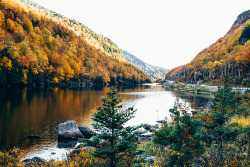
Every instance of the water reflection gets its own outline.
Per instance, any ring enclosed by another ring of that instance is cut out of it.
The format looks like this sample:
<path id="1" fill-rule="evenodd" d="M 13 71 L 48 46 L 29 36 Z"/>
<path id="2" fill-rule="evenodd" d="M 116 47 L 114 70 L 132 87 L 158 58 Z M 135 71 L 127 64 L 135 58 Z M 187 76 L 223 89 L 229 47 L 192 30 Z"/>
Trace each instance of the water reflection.
<path id="1" fill-rule="evenodd" d="M 2 148 L 9 149 L 15 146 L 23 148 L 26 147 L 30 147 L 36 143 L 36 145 L 40 145 L 45 142 L 47 144 L 53 142 L 57 137 L 57 125 L 68 120 L 75 120 L 79 125 L 88 126 L 90 125 L 91 111 L 101 104 L 100 98 L 105 95 L 109 88 L 104 88 L 101 90 L 92 90 L 88 89 L 76 90 L 54 88 L 52 89 L 33 89 L 25 88 L 23 89 L 0 89 L 0 143 Z M 32 140 L 25 137 L 29 135 L 38 135 L 43 138 L 40 140 Z"/>
<path id="2" fill-rule="evenodd" d="M 102 104 L 101 97 L 106 95 L 109 88 L 105 87 L 102 89 L 97 90 L 93 89 L 63 89 L 59 88 L 39 89 L 24 88 L 0 89 L 0 147 L 7 150 L 16 146 L 29 153 L 37 153 L 46 155 L 49 151 L 57 149 L 57 151 L 66 154 L 63 150 L 57 148 L 57 125 L 68 120 L 75 120 L 79 126 L 90 126 L 91 122 L 91 111 L 95 109 Z M 169 119 L 169 109 L 173 107 L 176 97 L 179 97 L 184 100 L 187 99 L 190 101 L 189 106 L 196 109 L 202 104 L 210 100 L 206 97 L 202 97 L 182 95 L 157 85 L 145 85 L 131 88 L 118 88 L 119 92 L 124 98 L 124 106 L 134 106 L 137 110 L 135 118 L 129 121 L 126 125 L 134 125 L 144 123 L 154 124 L 156 120 L 161 120 L 168 116 Z M 41 139 L 29 139 L 24 136 L 35 135 L 41 136 Z"/>
<path id="3" fill-rule="evenodd" d="M 127 125 L 135 125 L 143 123 L 154 124 L 159 120 L 165 120 L 163 119 L 171 120 L 169 109 L 173 107 L 177 98 L 179 98 L 179 101 L 184 104 L 189 108 L 189 113 L 193 109 L 198 109 L 209 102 L 212 96 L 200 96 L 189 94 L 182 94 L 175 92 L 168 88 L 163 87 L 160 85 L 149 85 L 143 87 L 137 88 L 137 90 L 124 91 L 120 93 L 125 95 L 126 102 L 125 103 L 126 106 L 134 106 L 137 110 L 135 118 L 134 118 L 127 123 Z"/>

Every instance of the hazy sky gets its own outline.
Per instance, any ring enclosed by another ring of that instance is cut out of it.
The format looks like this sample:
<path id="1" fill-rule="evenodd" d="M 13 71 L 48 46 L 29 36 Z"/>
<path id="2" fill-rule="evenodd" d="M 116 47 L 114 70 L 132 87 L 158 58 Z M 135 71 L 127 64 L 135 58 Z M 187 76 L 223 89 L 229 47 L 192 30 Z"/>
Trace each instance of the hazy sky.
<path id="1" fill-rule="evenodd" d="M 95 32 L 103 35 L 109 38 L 118 45 L 118 47 L 131 53 L 146 62 L 155 65 L 165 67 L 170 69 L 180 65 L 185 64 L 192 60 L 201 50 L 207 47 L 226 34 L 239 14 L 250 9 L 250 0 L 162 0 L 33 0 L 43 6 L 70 18 L 80 22 Z"/>

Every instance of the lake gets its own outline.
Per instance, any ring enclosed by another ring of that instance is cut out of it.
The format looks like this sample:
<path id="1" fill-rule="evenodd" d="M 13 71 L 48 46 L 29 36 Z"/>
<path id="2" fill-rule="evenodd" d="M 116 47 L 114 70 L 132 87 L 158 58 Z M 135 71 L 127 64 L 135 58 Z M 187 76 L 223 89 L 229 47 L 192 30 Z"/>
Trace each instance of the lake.
<path id="1" fill-rule="evenodd" d="M 60 143 L 57 142 L 57 134 L 58 124 L 62 123 L 68 120 L 75 120 L 78 126 L 87 126 L 91 128 L 91 111 L 96 109 L 102 104 L 101 97 L 106 95 L 109 88 L 105 87 L 100 89 L 86 88 L 77 89 L 59 88 L 13 88 L 9 89 L 5 88 L 0 88 L 0 149 L 9 150 L 15 146 L 21 149 L 25 157 L 39 156 L 46 159 L 51 159 L 60 160 L 65 158 L 70 149 L 61 148 Z M 137 111 L 135 117 L 129 121 L 126 125 L 137 125 L 142 123 L 155 124 L 157 120 L 162 120 L 166 118 L 170 121 L 169 109 L 173 107 L 176 97 L 183 101 L 189 100 L 186 104 L 190 109 L 197 109 L 211 101 L 211 97 L 207 96 L 199 96 L 195 95 L 181 94 L 156 84 L 148 84 L 129 88 L 119 88 L 118 90 L 120 95 L 124 97 L 123 103 L 124 107 L 133 106 Z M 30 135 L 38 135 L 42 137 L 41 139 L 29 139 L 25 137 Z M 51 154 L 52 152 L 57 154 Z"/>

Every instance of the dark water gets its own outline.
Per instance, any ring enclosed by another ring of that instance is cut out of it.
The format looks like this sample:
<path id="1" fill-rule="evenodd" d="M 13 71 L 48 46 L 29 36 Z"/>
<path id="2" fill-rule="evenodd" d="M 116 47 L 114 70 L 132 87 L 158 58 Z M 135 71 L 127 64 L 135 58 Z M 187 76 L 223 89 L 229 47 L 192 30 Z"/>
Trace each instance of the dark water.
<path id="1" fill-rule="evenodd" d="M 91 111 L 96 110 L 97 106 L 101 106 L 101 97 L 105 96 L 109 88 L 105 87 L 99 90 L 93 89 L 74 89 L 48 88 L 31 89 L 33 88 L 22 88 L 0 89 L 0 149 L 10 149 L 14 147 L 18 147 L 23 151 L 25 156 L 31 156 L 38 155 L 47 159 L 59 159 L 64 158 L 69 150 L 58 148 L 57 137 L 57 125 L 68 120 L 75 120 L 78 126 L 86 126 L 91 127 Z M 124 98 L 124 106 L 134 106 L 137 110 L 135 118 L 129 121 L 126 125 L 134 125 L 144 123 L 155 124 L 157 120 L 161 120 L 168 116 L 169 119 L 169 110 L 174 104 L 175 99 L 179 97 L 182 101 L 187 100 L 191 101 L 187 104 L 190 108 L 197 109 L 201 105 L 205 104 L 211 99 L 208 97 L 190 95 L 182 95 L 157 85 L 144 85 L 132 88 L 120 88 L 119 92 Z M 29 139 L 24 136 L 37 135 L 43 137 L 40 139 Z M 55 152 L 56 154 L 52 156 L 51 152 Z"/>

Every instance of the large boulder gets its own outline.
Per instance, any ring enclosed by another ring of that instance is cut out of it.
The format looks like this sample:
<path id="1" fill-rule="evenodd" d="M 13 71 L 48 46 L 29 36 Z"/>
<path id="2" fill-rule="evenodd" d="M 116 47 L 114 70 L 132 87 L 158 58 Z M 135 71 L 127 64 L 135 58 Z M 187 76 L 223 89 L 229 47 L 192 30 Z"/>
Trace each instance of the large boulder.
<path id="1" fill-rule="evenodd" d="M 84 136 L 80 131 L 76 125 L 76 122 L 74 120 L 70 120 L 72 121 L 69 121 L 59 124 L 58 129 L 58 137 L 59 141 L 61 139 L 70 139 L 83 138 Z"/>
<path id="2" fill-rule="evenodd" d="M 93 136 L 93 132 L 89 129 L 88 128 L 83 126 L 79 126 L 78 128 L 80 131 L 84 136 L 84 137 L 88 139 L 92 137 Z"/>

